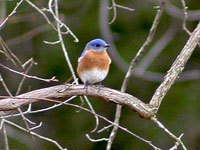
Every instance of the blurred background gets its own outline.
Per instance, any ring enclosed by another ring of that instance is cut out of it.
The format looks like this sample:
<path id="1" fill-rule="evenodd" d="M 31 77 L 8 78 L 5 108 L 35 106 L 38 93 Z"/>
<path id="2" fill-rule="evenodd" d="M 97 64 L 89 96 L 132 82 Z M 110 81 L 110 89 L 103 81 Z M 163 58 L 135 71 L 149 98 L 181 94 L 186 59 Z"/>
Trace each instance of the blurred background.
<path id="1" fill-rule="evenodd" d="M 111 24 L 107 24 L 113 19 L 113 10 L 103 6 L 104 0 L 83 0 L 74 1 L 72 0 L 59 0 L 59 8 L 61 20 L 69 27 L 79 40 L 78 44 L 74 41 L 73 37 L 68 34 L 63 36 L 65 45 L 67 49 L 73 68 L 76 69 L 78 59 L 87 42 L 95 38 L 103 38 L 113 46 L 108 51 L 113 61 L 107 78 L 103 82 L 104 86 L 120 90 L 124 78 L 129 64 L 146 39 L 157 11 L 155 7 L 159 5 L 159 1 L 153 0 L 134 0 L 114 1 L 118 4 L 135 9 L 135 11 L 129 11 L 118 7 L 116 20 Z M 49 83 L 32 79 L 25 79 L 22 89 L 19 93 L 23 93 L 37 89 L 62 84 L 70 78 L 71 74 L 62 51 L 60 44 L 50 45 L 43 42 L 48 41 L 53 42 L 58 40 L 57 34 L 39 13 L 24 1 L 17 10 L 17 11 L 0 30 L 0 35 L 10 49 L 23 63 L 32 57 L 37 64 L 32 67 L 28 74 L 44 78 L 50 78 L 54 76 L 60 81 Z M 143 102 L 148 103 L 168 70 L 179 53 L 187 41 L 189 36 L 182 28 L 183 18 L 184 14 L 182 5 L 180 0 L 169 0 L 159 23 L 156 34 L 145 55 L 135 71 L 129 82 L 126 92 L 131 94 L 142 100 Z M 159 110 L 158 115 L 159 120 L 173 133 L 178 136 L 184 132 L 183 141 L 188 149 L 200 149 L 200 108 L 200 48 L 197 47 L 188 62 L 183 74 L 170 90 L 164 99 Z M 71 150 L 101 150 L 106 148 L 107 142 L 100 142 L 94 143 L 88 140 L 85 135 L 91 131 L 95 125 L 95 119 L 93 115 L 82 110 L 68 106 L 63 106 L 45 112 L 27 115 L 30 120 L 38 124 L 42 121 L 43 125 L 34 131 L 40 134 L 55 140 L 63 146 Z M 137 114 L 127 107 L 123 107 L 120 124 L 135 133 L 151 141 L 160 148 L 169 149 L 174 145 L 175 141 L 159 128 L 151 121 L 140 118 Z M 41 150 L 52 150 L 59 149 L 53 144 L 37 138 L 33 139 L 29 134 L 17 129 L 12 126 L 6 125 L 10 149 L 33 150 L 37 148 Z M 119 130 L 112 146 L 112 150 L 123 150 L 152 149 L 148 145 L 123 131 Z M 116 104 L 109 103 L 101 99 L 89 97 L 91 103 L 97 113 L 111 120 L 114 120 Z M 188 7 L 188 16 L 187 27 L 192 32 L 200 19 L 200 9 L 199 0 L 185 0 Z M 5 69 L 0 66 L 0 73 L 11 93 L 15 95 L 17 88 L 22 77 Z M 1 17 L 1 21 L 12 12 L 16 5 L 17 0 L 0 1 Z M 21 71 L 19 67 L 15 66 L 0 52 L 0 63 L 13 69 Z M 33 110 L 45 108 L 53 104 L 49 102 L 39 102 L 32 105 Z M 96 139 L 109 136 L 111 128 L 99 134 L 95 133 L 89 134 L 92 138 Z M 40 8 L 48 7 L 48 0 L 33 0 L 32 2 Z M 8 119 L 22 126 L 25 126 L 21 117 L 13 117 Z M 3 135 L 0 131 L 0 149 L 4 149 Z M 0 85 L 0 95 L 8 95 L 1 83 Z M 99 129 L 109 125 L 106 121 L 100 120 L 100 124 Z M 76 98 L 71 102 L 80 105 L 81 103 L 80 99 Z M 51 21 L 53 17 L 47 12 L 45 12 Z M 111 1 L 107 1 L 108 5 L 112 6 Z M 157 55 L 154 59 L 149 56 Z M 22 111 L 28 108 L 23 106 Z M 108 12 L 108 18 L 104 15 Z M 88 107 L 86 102 L 83 106 Z"/>

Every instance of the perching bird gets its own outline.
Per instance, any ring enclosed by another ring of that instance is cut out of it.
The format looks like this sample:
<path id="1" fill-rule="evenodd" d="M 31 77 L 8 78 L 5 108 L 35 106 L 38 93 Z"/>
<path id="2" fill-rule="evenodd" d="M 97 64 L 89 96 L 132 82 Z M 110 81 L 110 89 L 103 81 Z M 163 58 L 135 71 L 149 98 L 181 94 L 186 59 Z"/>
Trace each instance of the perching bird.
<path id="1" fill-rule="evenodd" d="M 78 64 L 77 71 L 78 75 L 82 81 L 85 85 L 86 86 L 90 84 L 99 83 L 104 80 L 107 75 L 109 71 L 110 63 L 111 65 L 111 60 L 106 50 L 110 45 L 105 42 L 104 40 L 100 39 L 95 39 L 87 43 L 87 44 L 84 50 L 78 60 Z"/>

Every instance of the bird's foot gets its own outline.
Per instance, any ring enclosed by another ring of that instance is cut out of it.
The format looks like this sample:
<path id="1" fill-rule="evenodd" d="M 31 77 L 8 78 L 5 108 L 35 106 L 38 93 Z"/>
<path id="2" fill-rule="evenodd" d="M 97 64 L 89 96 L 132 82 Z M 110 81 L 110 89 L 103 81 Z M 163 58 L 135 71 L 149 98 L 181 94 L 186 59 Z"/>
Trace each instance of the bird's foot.
<path id="1" fill-rule="evenodd" d="M 88 86 L 91 84 L 87 81 L 83 84 L 85 85 L 84 88 L 86 89 L 86 93 L 88 93 Z"/>
<path id="2" fill-rule="evenodd" d="M 98 89 L 98 94 L 100 92 L 100 88 L 105 86 L 101 84 L 101 83 L 100 81 L 97 85 Z"/>

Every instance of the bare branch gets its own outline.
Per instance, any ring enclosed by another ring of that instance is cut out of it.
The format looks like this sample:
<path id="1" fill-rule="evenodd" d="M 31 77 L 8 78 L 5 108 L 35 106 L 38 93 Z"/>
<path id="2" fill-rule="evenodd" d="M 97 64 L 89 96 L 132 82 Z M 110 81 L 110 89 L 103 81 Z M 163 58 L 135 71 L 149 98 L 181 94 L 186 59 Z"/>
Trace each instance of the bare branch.
<path id="1" fill-rule="evenodd" d="M 48 24 L 50 24 L 53 29 L 58 32 L 58 31 L 57 29 L 49 19 L 45 13 L 42 11 L 50 11 L 50 9 L 43 8 L 43 10 L 42 10 L 35 5 L 35 4 L 28 0 L 25 0 L 28 4 L 38 11 L 46 20 Z M 64 34 L 68 34 L 68 33 L 74 38 L 74 42 L 78 42 L 79 41 L 77 37 L 75 35 L 70 29 L 68 26 L 63 23 L 57 18 L 56 18 L 54 13 L 52 14 L 56 22 L 60 22 L 58 23 L 62 26 L 59 27 L 65 27 L 63 28 L 67 31 L 63 32 L 60 33 Z M 49 4 L 52 3 L 52 0 L 50 0 L 49 3 Z"/>
<path id="2" fill-rule="evenodd" d="M 143 138 L 132 132 L 126 128 L 118 125 L 104 117 L 88 109 L 81 106 L 69 103 L 63 103 L 63 102 L 51 99 L 44 98 L 40 99 L 42 98 L 35 98 L 35 100 L 37 100 L 52 102 L 61 104 L 69 106 L 73 106 L 74 107 L 79 108 L 85 111 L 95 115 L 96 116 L 97 116 L 102 119 L 111 124 L 114 126 L 119 126 L 117 127 L 124 131 L 135 137 L 140 140 L 146 143 L 152 147 L 156 150 L 161 150 L 161 149 L 157 147 L 153 144 L 152 143 L 152 142 Z M 30 98 L 21 97 L 20 99 L 19 97 L 16 99 L 20 100 L 22 99 L 27 100 L 29 99 L 30 101 Z M 95 92 L 98 92 L 98 88 L 97 89 L 96 87 Z M 4 122 L 8 121 L 4 119 Z M 17 97 L 12 97 L 13 99 Z M 21 128 L 21 127 L 17 125 L 17 126 Z M 13 124 L 15 123 L 10 122 Z M 31 132 L 32 134 L 32 131 Z"/>
<path id="3" fill-rule="evenodd" d="M 157 110 L 158 111 L 160 105 L 163 99 L 171 87 L 174 83 L 177 78 L 179 77 L 185 66 L 187 62 L 194 50 L 200 39 L 200 21 L 196 28 L 191 35 L 189 39 L 180 53 L 177 57 L 176 59 L 167 73 L 164 79 L 164 80 L 157 89 L 154 94 L 150 102 L 150 104 L 154 106 Z"/>
<path id="4" fill-rule="evenodd" d="M 152 117 L 151 116 L 151 120 L 156 123 L 159 127 L 160 128 L 165 131 L 168 135 L 174 139 L 180 144 L 181 144 L 183 149 L 186 150 L 187 150 L 187 149 L 183 143 L 181 139 L 182 136 L 178 137 L 177 137 L 166 128 L 161 122 L 156 119 L 158 118 Z"/>
<path id="5" fill-rule="evenodd" d="M 45 108 L 37 110 L 31 110 L 31 105 L 33 104 L 29 104 L 29 106 L 27 110 L 23 112 L 22 113 L 23 115 L 27 114 L 31 114 L 43 112 L 54 109 L 55 108 L 59 107 L 63 104 L 55 104 L 52 106 Z M 21 113 L 19 113 L 15 113 L 17 114 L 5 115 L 7 116 L 0 117 L 0 119 L 6 118 L 4 119 L 12 117 L 21 116 Z M 65 103 L 66 103 L 72 100 L 78 96 L 73 96 L 68 99 L 62 102 Z"/>
<path id="6" fill-rule="evenodd" d="M 19 58 L 12 52 L 4 41 L 0 35 L 0 44 L 2 47 L 4 51 L 5 56 L 15 65 L 18 65 L 22 70 L 23 68 L 22 64 Z"/>
<path id="7" fill-rule="evenodd" d="M 147 53 L 138 65 L 136 70 L 139 70 L 145 73 L 145 71 L 152 63 L 155 59 L 173 39 L 177 32 L 178 32 L 177 27 L 175 22 L 172 22 L 172 23 L 165 33 L 154 45 Z"/>
<path id="8" fill-rule="evenodd" d="M 15 95 L 18 95 L 20 92 L 23 84 L 26 78 L 26 76 L 23 76 L 19 84 Z M 27 74 L 32 67 L 34 63 L 35 64 L 34 60 L 32 58 L 31 60 L 33 61 L 31 61 L 29 66 L 28 67 L 25 71 L 24 74 Z M 25 66 L 24 64 L 23 66 Z"/>
<path id="9" fill-rule="evenodd" d="M 133 70 L 135 67 L 138 61 L 140 61 L 142 56 L 143 56 L 146 51 L 148 46 L 151 42 L 152 41 L 158 25 L 163 12 L 166 1 L 167 0 L 161 0 L 161 3 L 159 9 L 158 7 L 157 13 L 156 15 L 153 23 L 148 36 L 145 42 L 139 50 L 138 52 L 132 61 L 131 60 L 130 66 L 127 72 L 126 76 L 124 80 L 123 85 L 127 85 L 128 82 L 133 71 Z"/>
<path id="10" fill-rule="evenodd" d="M 117 49 L 114 43 L 114 41 L 112 37 L 112 33 L 109 27 L 108 22 L 108 12 L 109 12 L 107 8 L 108 4 L 108 0 L 102 0 L 100 1 L 99 18 L 99 24 L 101 32 L 102 35 L 105 40 L 111 45 L 108 52 L 111 57 L 113 62 L 121 69 L 119 70 L 123 70 L 125 73 L 127 70 L 129 65 L 119 54 L 118 52 L 117 54 Z"/>
<path id="11" fill-rule="evenodd" d="M 115 0 L 112 0 L 112 6 L 108 8 L 110 9 L 113 9 L 113 17 L 111 21 L 108 23 L 111 24 L 116 20 L 117 14 L 117 7 L 123 9 L 131 11 L 134 11 L 134 9 L 127 7 L 117 4 L 116 4 Z"/>
<path id="12" fill-rule="evenodd" d="M 0 81 L 2 84 L 5 90 L 8 94 L 9 95 L 11 96 L 12 95 L 5 82 L 4 81 L 4 80 L 1 74 L 0 75 Z"/>
<path id="13" fill-rule="evenodd" d="M 0 25 L 2 23 L 6 16 L 6 10 L 7 12 L 6 6 L 6 2 L 7 1 L 3 0 L 1 2 L 0 1 L 1 5 L 0 11 L 1 9 L 0 16 Z M 1 28 L 0 27 L 0 29 L 1 29 Z"/>
<path id="14" fill-rule="evenodd" d="M 95 142 L 108 141 L 108 138 L 95 139 L 93 139 L 88 135 L 90 134 L 86 134 L 86 136 L 91 142 Z"/>
<path id="15" fill-rule="evenodd" d="M 25 76 L 25 77 L 39 80 L 47 82 L 52 82 L 50 81 L 58 82 L 57 78 L 56 80 L 55 77 L 50 78 L 52 79 L 45 79 L 34 76 L 28 75 L 24 73 L 20 72 L 17 71 L 9 68 L 0 63 L 0 66 L 10 71 L 20 75 Z"/>
<path id="16" fill-rule="evenodd" d="M 4 119 L 2 119 L 0 127 L 0 131 L 1 129 L 3 133 L 4 142 L 5 148 L 5 150 L 9 150 L 9 146 L 7 133 L 6 128 L 4 121 Z M 0 116 L 2 116 L 1 114 Z"/>
<path id="17" fill-rule="evenodd" d="M 10 17 L 15 14 L 18 8 L 22 3 L 24 0 L 20 0 L 22 1 L 18 2 L 13 10 L 8 16 L 8 17 L 5 17 L 7 18 L 3 21 L 2 22 L 0 25 L 0 30 L 2 28 L 4 24 L 8 21 L 9 18 Z"/>
<path id="18" fill-rule="evenodd" d="M 186 26 L 186 22 L 188 18 L 188 16 L 186 4 L 184 0 L 181 0 L 181 1 L 183 8 L 184 13 L 183 24 L 183 30 L 187 31 L 185 32 L 188 33 L 189 36 L 191 34 L 189 30 L 188 30 Z"/>
<path id="19" fill-rule="evenodd" d="M 62 49 L 63 52 L 67 63 L 71 72 L 72 76 L 74 80 L 77 85 L 79 84 L 78 82 L 78 78 L 77 78 L 74 70 L 72 65 L 67 51 L 65 47 L 65 46 L 61 32 L 61 28 L 63 24 L 60 20 L 59 17 L 58 5 L 58 1 L 56 0 L 55 1 L 55 14 L 54 11 L 52 9 L 52 0 L 50 0 L 49 3 L 49 10 L 54 17 L 56 21 L 57 25 L 58 36 Z M 87 97 L 85 96 L 84 95 L 84 99 L 85 99 L 87 103 L 90 108 L 94 113 L 95 115 L 95 112 L 92 105 L 90 103 Z M 96 125 L 94 129 L 90 132 L 93 132 L 97 130 L 99 124 L 99 120 L 97 116 L 95 116 L 96 121 Z M 82 100 L 83 98 L 81 97 L 80 96 L 81 101 L 84 101 Z M 78 38 L 77 41 L 75 42 L 78 42 Z"/>
<path id="20" fill-rule="evenodd" d="M 150 44 L 153 39 L 155 33 L 159 22 L 163 12 L 166 1 L 167 0 L 161 0 L 161 3 L 156 15 L 156 16 L 153 23 L 148 36 L 145 42 L 139 50 L 136 55 L 131 62 L 128 70 L 124 79 L 121 89 L 122 92 L 125 92 L 132 73 L 133 73 L 133 70 L 138 62 L 139 62 L 147 49 L 148 45 Z M 116 135 L 118 129 L 115 125 L 110 135 L 106 150 L 110 150 L 111 148 L 112 143 Z M 119 118 L 120 120 L 122 106 L 121 105 L 117 105 L 115 117 L 115 123 L 118 124 L 119 124 Z"/>
<path id="21" fill-rule="evenodd" d="M 166 13 L 172 17 L 176 18 L 177 19 L 184 19 L 184 16 L 182 12 L 182 9 L 179 8 L 170 3 L 170 1 L 168 1 L 168 3 L 166 5 Z M 200 10 L 192 10 L 188 11 L 188 21 L 196 21 L 200 19 Z M 160 0 L 151 0 L 152 3 L 156 3 Z"/>
<path id="22" fill-rule="evenodd" d="M 54 144 L 61 150 L 68 150 L 66 148 L 62 148 L 60 144 L 58 144 L 58 142 L 52 139 L 46 137 L 38 134 L 34 132 L 30 131 L 30 134 L 39 138 L 45 140 Z M 29 131 L 22 127 L 10 121 L 6 120 L 4 122 L 17 128 L 23 131 L 28 132 L 29 132 Z"/>
<path id="23" fill-rule="evenodd" d="M 121 92 L 118 91 L 113 89 L 102 87 L 99 93 L 98 88 L 99 87 L 93 86 L 88 86 L 88 90 L 86 91 L 84 87 L 84 85 L 71 85 L 71 83 L 66 91 L 60 92 L 62 89 L 66 88 L 66 85 L 60 85 L 42 89 L 36 90 L 14 97 L 0 100 L 0 111 L 12 110 L 20 107 L 23 105 L 28 105 L 28 104 L 36 102 L 43 98 L 56 99 L 65 98 L 63 97 L 78 96 L 85 95 L 95 97 L 99 97 L 109 102 L 113 102 L 118 104 L 127 106 L 133 110 L 139 113 L 139 115 L 145 118 L 148 118 L 153 115 L 153 110 L 149 105 L 144 103 L 135 97 L 129 94 Z M 5 96 L 0 96 L 0 98 L 5 98 Z"/>
<path id="24" fill-rule="evenodd" d="M 166 8 L 166 12 L 173 17 L 184 19 L 184 14 L 183 16 L 182 11 L 181 9 L 176 7 L 173 5 L 169 3 L 168 3 Z M 188 21 L 192 21 L 199 20 L 200 18 L 200 11 L 198 10 L 192 10 L 188 12 Z"/>

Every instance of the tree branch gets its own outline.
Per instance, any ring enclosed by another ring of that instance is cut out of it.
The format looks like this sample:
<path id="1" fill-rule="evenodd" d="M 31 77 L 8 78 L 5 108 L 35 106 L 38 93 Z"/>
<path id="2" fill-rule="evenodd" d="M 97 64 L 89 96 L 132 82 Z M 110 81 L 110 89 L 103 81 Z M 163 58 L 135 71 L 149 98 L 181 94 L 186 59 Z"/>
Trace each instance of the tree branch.
<path id="1" fill-rule="evenodd" d="M 158 111 L 160 105 L 163 99 L 167 93 L 168 91 L 174 83 L 177 78 L 179 77 L 185 66 L 187 62 L 194 50 L 200 39 L 200 21 L 196 28 L 191 35 L 189 39 L 180 53 L 174 62 L 164 78 L 164 80 L 157 89 L 152 98 L 150 102 L 151 105 L 155 106 L 155 107 L 157 110 Z"/>
<path id="2" fill-rule="evenodd" d="M 61 92 L 60 91 L 66 88 L 66 85 L 60 85 L 36 90 L 16 96 L 17 97 L 10 97 L 6 98 L 5 97 L 6 96 L 0 96 L 0 98 L 4 98 L 6 99 L 4 99 L 0 100 L 0 111 L 6 111 L 16 109 L 24 105 L 27 105 L 31 103 L 37 102 L 43 99 L 59 99 L 72 96 L 81 96 L 83 95 L 95 97 L 99 97 L 109 102 L 113 102 L 118 104 L 127 106 L 133 110 L 139 113 L 140 116 L 148 119 L 153 115 L 154 109 L 137 98 L 129 94 L 125 93 L 112 89 L 104 87 L 102 87 L 99 92 L 98 87 L 94 86 L 88 86 L 87 92 L 83 85 L 74 85 L 68 84 L 68 88 L 65 91 Z"/>

